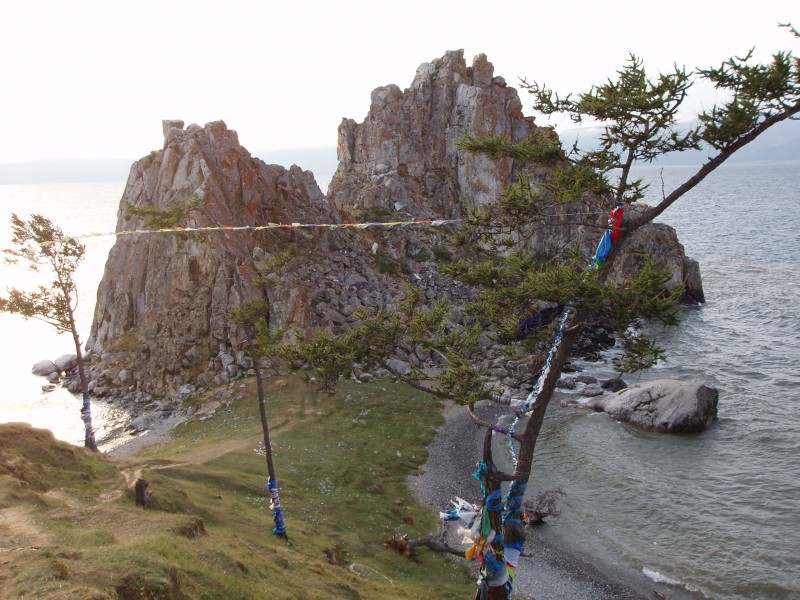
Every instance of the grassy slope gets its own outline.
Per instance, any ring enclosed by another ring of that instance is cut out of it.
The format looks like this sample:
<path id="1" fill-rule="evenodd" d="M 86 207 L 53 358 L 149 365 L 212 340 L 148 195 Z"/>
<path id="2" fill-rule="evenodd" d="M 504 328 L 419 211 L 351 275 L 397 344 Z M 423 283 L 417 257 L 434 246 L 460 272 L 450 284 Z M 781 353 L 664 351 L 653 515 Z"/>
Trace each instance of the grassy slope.
<path id="1" fill-rule="evenodd" d="M 264 456 L 255 452 L 262 440 L 253 380 L 235 383 L 230 403 L 205 420 L 196 419 L 176 429 L 174 441 L 146 448 L 138 457 L 111 459 L 57 442 L 48 433 L 17 425 L 0 425 L 0 598 L 191 598 L 195 599 L 296 598 L 463 598 L 473 593 L 470 578 L 463 568 L 439 555 L 424 551 L 415 563 L 384 547 L 385 538 L 404 533 L 415 536 L 436 530 L 435 516 L 410 496 L 405 479 L 425 462 L 425 447 L 442 421 L 431 399 L 402 386 L 380 382 L 369 385 L 346 384 L 336 396 L 320 395 L 293 378 L 267 381 L 267 402 L 277 472 L 290 544 L 272 535 Z M 151 482 L 152 510 L 136 508 L 131 485 L 140 475 Z M 196 535 L 200 518 L 207 534 Z"/>

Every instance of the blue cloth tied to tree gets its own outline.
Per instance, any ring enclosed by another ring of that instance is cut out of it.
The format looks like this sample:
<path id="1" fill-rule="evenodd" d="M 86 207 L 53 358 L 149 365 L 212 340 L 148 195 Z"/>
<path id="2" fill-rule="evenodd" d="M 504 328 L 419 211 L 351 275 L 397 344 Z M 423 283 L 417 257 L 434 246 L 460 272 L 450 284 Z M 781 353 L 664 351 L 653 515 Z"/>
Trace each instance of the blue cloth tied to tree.
<path id="1" fill-rule="evenodd" d="M 277 535 L 286 535 L 286 530 L 279 498 L 278 493 L 278 487 L 277 480 L 273 479 L 269 479 L 266 486 L 271 498 L 270 507 L 273 512 L 275 526 L 272 531 Z"/>

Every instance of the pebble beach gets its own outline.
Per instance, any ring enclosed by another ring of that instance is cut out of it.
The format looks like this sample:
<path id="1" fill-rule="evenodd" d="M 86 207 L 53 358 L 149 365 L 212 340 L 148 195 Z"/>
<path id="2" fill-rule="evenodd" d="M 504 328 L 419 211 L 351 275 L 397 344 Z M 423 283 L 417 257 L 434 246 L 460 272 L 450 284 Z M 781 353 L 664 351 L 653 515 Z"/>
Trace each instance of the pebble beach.
<path id="1" fill-rule="evenodd" d="M 658 598 L 655 591 L 672 600 L 689 597 L 676 590 L 650 580 L 644 574 L 633 569 L 622 568 L 603 558 L 582 553 L 577 540 L 563 540 L 558 537 L 558 519 L 547 519 L 545 524 L 530 528 L 518 569 L 514 587 L 514 597 L 539 600 L 633 600 Z M 435 440 L 428 448 L 429 458 L 421 474 L 410 478 L 410 487 L 420 501 L 436 510 L 446 510 L 451 506 L 450 501 L 457 496 L 474 503 L 480 503 L 480 486 L 472 476 L 481 457 L 484 433 L 470 419 L 466 407 L 450 406 L 444 411 L 445 423 L 439 430 Z M 476 406 L 476 413 L 486 420 L 494 420 L 503 408 L 489 403 L 481 403 Z M 449 544 L 456 545 L 459 540 L 450 537 Z"/>

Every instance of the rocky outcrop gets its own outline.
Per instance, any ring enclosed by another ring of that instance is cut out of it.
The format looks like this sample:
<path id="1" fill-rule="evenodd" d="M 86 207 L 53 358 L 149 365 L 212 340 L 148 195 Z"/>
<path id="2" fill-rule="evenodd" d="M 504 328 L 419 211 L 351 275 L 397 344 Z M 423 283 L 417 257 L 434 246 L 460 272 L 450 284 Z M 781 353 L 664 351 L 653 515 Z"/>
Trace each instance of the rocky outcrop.
<path id="1" fill-rule="evenodd" d="M 185 234 L 144 234 L 120 236 L 111 251 L 100 287 L 88 348 L 100 359 L 91 370 L 101 381 L 101 390 L 113 387 L 163 396 L 175 393 L 188 381 L 207 383 L 208 361 L 218 354 L 220 346 L 241 351 L 245 338 L 228 317 L 229 310 L 239 306 L 241 298 L 257 296 L 251 282 L 257 258 L 265 262 L 290 241 L 296 252 L 327 251 L 332 237 L 324 233 L 311 237 L 295 230 L 261 234 L 257 232 Z M 117 231 L 152 229 L 140 212 L 144 210 L 181 213 L 180 227 L 208 227 L 242 225 L 265 225 L 271 222 L 338 222 L 338 212 L 330 207 L 311 174 L 295 166 L 288 170 L 253 158 L 239 143 L 237 135 L 221 121 L 182 129 L 182 122 L 166 122 L 164 148 L 133 164 L 120 205 Z M 310 301 L 304 290 L 287 278 L 270 293 L 283 323 L 304 329 L 309 326 Z"/>
<path id="2" fill-rule="evenodd" d="M 58 373 L 59 369 L 53 361 L 49 360 L 43 360 L 34 364 L 32 368 L 32 374 L 45 377 L 53 373 Z"/>
<path id="3" fill-rule="evenodd" d="M 369 112 L 362 123 L 344 118 L 338 133 L 339 167 L 328 188 L 330 202 L 353 219 L 395 220 L 405 218 L 459 218 L 493 203 L 522 170 L 535 182 L 544 174 L 541 168 L 509 159 L 494 160 L 458 149 L 458 144 L 465 136 L 482 137 L 496 134 L 515 142 L 553 135 L 552 129 L 537 128 L 532 117 L 525 117 L 517 91 L 507 86 L 503 78 L 494 76 L 494 68 L 485 55 L 477 55 L 468 68 L 461 49 L 419 66 L 410 87 L 402 91 L 395 84 L 373 90 Z M 538 226 L 519 243 L 536 256 L 565 258 L 580 244 L 588 264 L 599 238 L 597 225 L 604 225 L 613 204 L 588 196 L 584 202 L 552 208 L 544 226 Z M 623 281 L 640 270 L 646 253 L 659 258 L 672 277 L 667 286 L 671 290 L 685 284 L 686 302 L 704 302 L 698 264 L 687 258 L 673 228 L 663 224 L 648 224 L 635 233 L 617 260 L 610 278 Z M 396 258 L 405 253 L 411 256 L 435 242 L 415 232 L 410 235 L 383 237 Z"/>
<path id="4" fill-rule="evenodd" d="M 635 384 L 617 393 L 590 400 L 587 404 L 589 408 L 605 412 L 614 419 L 632 424 L 645 429 L 661 432 L 683 433 L 703 431 L 713 423 L 717 414 L 718 391 L 697 382 L 686 382 L 671 380 L 657 380 L 650 382 Z"/>
<path id="5" fill-rule="evenodd" d="M 482 54 L 468 68 L 460 50 L 420 66 L 410 87 L 404 91 L 393 85 L 375 89 L 365 122 L 343 121 L 339 131 L 339 168 L 325 197 L 311 173 L 296 166 L 287 169 L 254 159 L 222 121 L 185 127 L 181 120 L 163 121 L 164 147 L 133 164 L 120 205 L 117 230 L 123 232 L 164 227 L 151 221 L 154 214 L 170 217 L 183 229 L 217 228 L 203 233 L 185 232 L 120 234 L 106 265 L 87 348 L 92 352 L 91 385 L 96 395 L 112 393 L 153 409 L 166 409 L 155 399 L 180 398 L 197 386 L 230 380 L 252 368 L 245 333 L 229 319 L 229 310 L 254 297 L 268 301 L 270 327 L 284 326 L 306 332 L 319 328 L 340 332 L 352 326 L 360 312 L 370 314 L 401 301 L 406 283 L 418 287 L 424 302 L 432 304 L 446 295 L 453 302 L 448 327 L 463 327 L 466 318 L 460 306 L 474 291 L 440 274 L 435 259 L 454 252 L 446 230 L 431 228 L 378 229 L 266 227 L 271 223 L 322 223 L 335 225 L 350 221 L 464 217 L 470 210 L 490 205 L 523 167 L 511 160 L 493 161 L 457 149 L 464 136 L 502 135 L 516 141 L 553 132 L 537 128 L 532 118 L 524 117 L 517 92 L 507 86 Z M 539 255 L 562 256 L 580 240 L 590 256 L 598 240 L 598 228 L 580 223 L 582 207 L 566 205 L 553 215 L 547 226 L 525 242 L 528 250 Z M 531 366 L 519 357 L 510 359 L 485 340 L 483 368 L 502 386 L 530 386 Z M 685 280 L 687 260 L 673 232 L 661 226 L 657 243 L 643 231 L 643 246 L 629 243 L 633 257 L 641 246 L 668 256 L 676 283 Z M 392 363 L 401 371 L 411 367 L 436 368 L 438 359 L 420 348 L 402 348 Z M 252 277 L 285 250 L 294 258 L 290 270 L 260 289 Z M 620 259 L 622 270 L 637 268 L 636 259 Z M 606 218 L 604 206 L 596 217 L 601 224 Z M 219 228 L 248 225 L 230 232 Z"/>
<path id="6" fill-rule="evenodd" d="M 363 124 L 345 118 L 339 128 L 338 151 L 339 167 L 329 187 L 329 198 L 341 210 L 357 213 L 366 209 L 384 210 L 389 214 L 412 215 L 421 218 L 455 218 L 465 216 L 467 210 L 483 207 L 493 202 L 512 180 L 519 165 L 510 160 L 492 161 L 483 156 L 474 156 L 458 149 L 457 144 L 466 136 L 508 135 L 513 141 L 521 141 L 537 130 L 532 118 L 523 116 L 521 101 L 515 89 L 508 87 L 502 77 L 494 77 L 494 67 L 483 54 L 477 56 L 468 68 L 461 50 L 447 52 L 443 57 L 419 66 L 411 86 L 403 92 L 396 84 L 378 88 L 372 92 L 370 110 Z"/>
<path id="7" fill-rule="evenodd" d="M 662 267 L 671 275 L 666 287 L 673 291 L 683 284 L 684 290 L 683 302 L 688 304 L 705 303 L 699 265 L 697 261 L 686 256 L 683 245 L 679 241 L 675 229 L 667 224 L 659 223 L 649 223 L 635 232 L 626 243 L 624 249 L 616 259 L 608 281 L 620 283 L 631 275 L 639 272 L 646 261 L 650 258 L 655 258 Z M 634 215 L 642 211 L 645 207 L 637 205 L 626 210 Z"/>

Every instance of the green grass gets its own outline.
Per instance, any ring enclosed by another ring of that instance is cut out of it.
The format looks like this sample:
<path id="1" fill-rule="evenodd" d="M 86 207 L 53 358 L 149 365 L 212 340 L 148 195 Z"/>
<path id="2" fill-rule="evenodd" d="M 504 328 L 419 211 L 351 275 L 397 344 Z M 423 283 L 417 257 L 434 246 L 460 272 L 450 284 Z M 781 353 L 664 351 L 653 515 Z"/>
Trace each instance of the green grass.
<path id="1" fill-rule="evenodd" d="M 474 592 L 470 577 L 459 564 L 431 552 L 421 552 L 416 563 L 383 546 L 387 538 L 405 533 L 414 538 L 437 530 L 435 515 L 412 498 L 405 482 L 426 461 L 425 447 L 441 423 L 439 408 L 430 398 L 407 387 L 383 381 L 364 386 L 347 382 L 336 395 L 319 394 L 295 379 L 277 378 L 267 381 L 267 406 L 274 456 L 289 543 L 275 536 L 266 488 L 265 456 L 256 452 L 262 440 L 254 382 L 246 379 L 233 385 L 229 404 L 204 421 L 196 419 L 176 429 L 173 441 L 146 448 L 138 458 L 110 460 L 76 449 L 94 465 L 109 465 L 110 473 L 97 466 L 87 468 L 87 479 L 60 480 L 60 494 L 32 492 L 10 474 L 3 474 L 2 465 L 13 461 L 0 451 L 0 506 L 14 505 L 12 494 L 26 492 L 32 531 L 15 552 L 0 554 L 0 572 L 10 572 L 0 584 L 13 597 L 82 598 L 191 598 L 195 599 L 282 598 L 465 598 Z M 131 488 L 112 501 L 103 501 L 102 491 L 120 487 L 120 470 L 137 471 L 151 483 L 152 510 L 136 508 Z M 207 535 L 192 536 L 199 517 Z M 37 452 L 28 448 L 30 460 L 37 461 Z M 42 458 L 53 454 L 42 450 Z"/>

